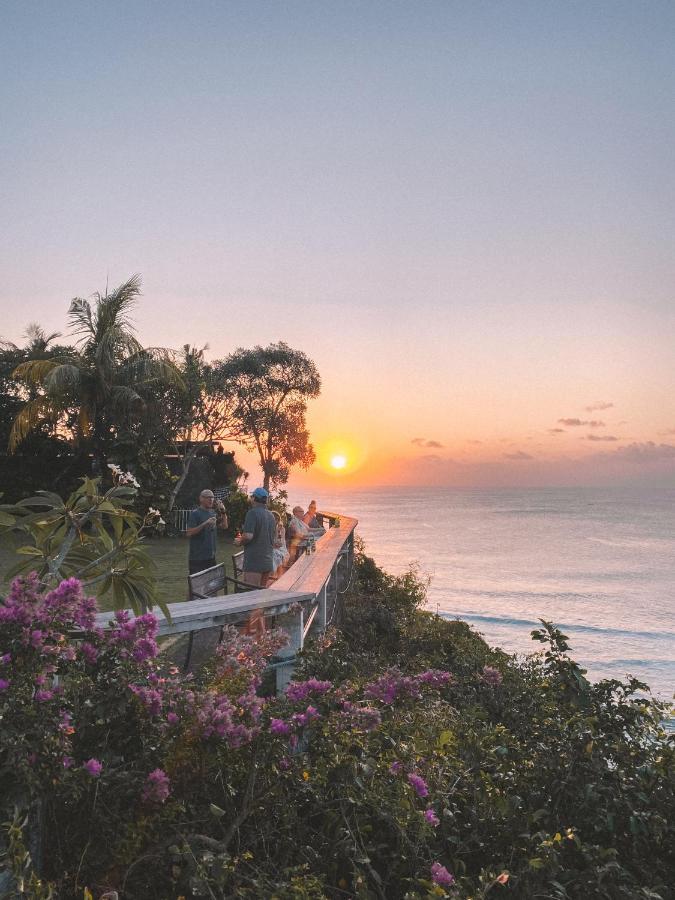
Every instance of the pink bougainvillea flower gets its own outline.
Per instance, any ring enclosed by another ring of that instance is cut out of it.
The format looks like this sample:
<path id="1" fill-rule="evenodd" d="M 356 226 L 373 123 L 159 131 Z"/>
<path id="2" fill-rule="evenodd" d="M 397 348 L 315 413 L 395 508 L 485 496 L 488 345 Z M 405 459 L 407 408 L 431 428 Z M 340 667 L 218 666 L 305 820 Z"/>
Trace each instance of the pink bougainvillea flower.
<path id="1" fill-rule="evenodd" d="M 142 801 L 150 803 L 164 803 L 170 794 L 170 779 L 162 769 L 158 768 L 148 774 L 145 781 L 141 796 Z"/>
<path id="2" fill-rule="evenodd" d="M 455 878 L 443 865 L 438 862 L 434 862 L 431 867 L 431 874 L 433 882 L 438 885 L 444 887 L 452 886 L 455 882 Z"/>
<path id="3" fill-rule="evenodd" d="M 494 667 L 485 665 L 482 671 L 482 679 L 484 683 L 492 687 L 496 687 L 502 684 L 503 678 L 502 673 Z"/>
<path id="4" fill-rule="evenodd" d="M 269 731 L 273 734 L 280 735 L 286 735 L 290 733 L 291 729 L 290 725 L 282 719 L 276 718 L 272 718 L 270 721 Z"/>
<path id="5" fill-rule="evenodd" d="M 103 766 L 101 762 L 94 758 L 90 758 L 84 765 L 85 770 L 93 777 L 98 777 L 101 773 Z"/>
<path id="6" fill-rule="evenodd" d="M 8 689 L 10 685 L 10 681 L 5 679 L 0 678 L 0 691 L 4 691 Z"/>
<path id="7" fill-rule="evenodd" d="M 424 811 L 424 817 L 427 822 L 434 827 L 436 827 L 441 823 L 433 808 L 429 808 Z"/>
<path id="8" fill-rule="evenodd" d="M 408 782 L 420 798 L 424 798 L 428 796 L 429 792 L 428 786 L 422 777 L 414 773 L 410 773 L 407 777 Z"/>

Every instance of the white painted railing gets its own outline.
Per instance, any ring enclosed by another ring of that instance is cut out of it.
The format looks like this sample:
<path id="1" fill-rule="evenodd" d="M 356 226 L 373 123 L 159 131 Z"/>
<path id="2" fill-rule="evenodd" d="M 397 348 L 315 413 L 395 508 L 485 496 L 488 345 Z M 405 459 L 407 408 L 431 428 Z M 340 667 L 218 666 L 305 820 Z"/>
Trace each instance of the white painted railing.
<path id="1" fill-rule="evenodd" d="M 330 513 L 323 513 L 323 521 L 328 525 L 326 533 L 316 541 L 313 552 L 304 554 L 267 589 L 171 604 L 171 621 L 157 608 L 152 609 L 159 622 L 159 636 L 168 636 L 195 632 L 228 624 L 241 625 L 248 622 L 252 614 L 259 612 L 288 634 L 290 643 L 277 654 L 275 663 L 277 691 L 281 691 L 291 679 L 296 657 L 310 634 L 322 634 L 331 623 L 338 624 L 341 594 L 345 592 L 349 583 L 353 566 L 355 519 Z M 97 624 L 104 628 L 110 620 L 110 612 L 97 615 Z"/>

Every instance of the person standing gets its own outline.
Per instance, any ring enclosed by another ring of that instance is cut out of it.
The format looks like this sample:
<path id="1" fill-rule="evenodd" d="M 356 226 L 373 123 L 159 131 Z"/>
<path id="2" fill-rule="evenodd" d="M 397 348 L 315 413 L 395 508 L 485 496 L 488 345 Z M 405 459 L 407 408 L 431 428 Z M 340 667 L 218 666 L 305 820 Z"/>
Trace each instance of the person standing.
<path id="1" fill-rule="evenodd" d="M 255 587 L 265 588 L 274 569 L 273 551 L 276 540 L 276 523 L 272 512 L 267 509 L 268 491 L 259 486 L 251 493 L 251 507 L 246 514 L 241 533 L 235 539 L 235 543 L 244 547 L 244 555 L 242 579 L 245 583 Z"/>
<path id="2" fill-rule="evenodd" d="M 225 508 L 220 500 L 216 500 L 212 491 L 205 488 L 199 495 L 199 505 L 191 511 L 187 524 L 186 535 L 190 538 L 189 555 L 189 574 L 194 574 L 216 565 L 216 536 L 217 528 L 226 529 L 228 524 Z"/>

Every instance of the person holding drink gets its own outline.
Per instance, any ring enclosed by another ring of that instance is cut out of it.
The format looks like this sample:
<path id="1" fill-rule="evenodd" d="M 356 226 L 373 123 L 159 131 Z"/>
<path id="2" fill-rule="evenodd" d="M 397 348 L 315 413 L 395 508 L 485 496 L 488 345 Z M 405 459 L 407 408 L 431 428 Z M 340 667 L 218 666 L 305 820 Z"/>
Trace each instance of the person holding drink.
<path id="1" fill-rule="evenodd" d="M 190 540 L 189 553 L 189 575 L 195 574 L 216 565 L 216 538 L 217 528 L 226 529 L 228 525 L 227 515 L 224 506 L 220 500 L 216 500 L 213 492 L 209 489 L 203 489 L 199 496 L 199 506 L 192 510 L 188 519 L 186 534 Z"/>

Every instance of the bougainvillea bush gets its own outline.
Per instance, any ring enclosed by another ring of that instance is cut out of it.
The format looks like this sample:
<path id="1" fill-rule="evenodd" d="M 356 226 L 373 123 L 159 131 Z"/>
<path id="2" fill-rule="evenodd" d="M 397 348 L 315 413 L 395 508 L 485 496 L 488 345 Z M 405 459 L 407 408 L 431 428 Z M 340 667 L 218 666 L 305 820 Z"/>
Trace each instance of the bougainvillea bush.
<path id="1" fill-rule="evenodd" d="M 547 622 L 534 635 L 548 649 L 523 662 L 491 649 L 462 622 L 447 622 L 419 610 L 425 587 L 414 572 L 393 579 L 361 554 L 340 635 L 327 635 L 307 651 L 283 696 L 261 697 L 262 672 L 285 638 L 270 631 L 263 642 L 227 629 L 214 659 L 197 676 L 185 675 L 158 654 L 155 618 L 118 612 L 105 633 L 94 626 L 95 606 L 72 578 L 46 594 L 33 576 L 16 582 L 0 607 L 0 772 L 6 896 L 139 899 L 164 900 L 183 897 L 338 898 L 522 897 L 561 898 L 672 898 L 674 825 L 673 746 L 659 726 L 664 710 L 643 697 L 638 682 L 590 684 L 570 657 L 564 636 Z"/>

